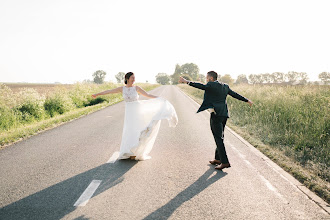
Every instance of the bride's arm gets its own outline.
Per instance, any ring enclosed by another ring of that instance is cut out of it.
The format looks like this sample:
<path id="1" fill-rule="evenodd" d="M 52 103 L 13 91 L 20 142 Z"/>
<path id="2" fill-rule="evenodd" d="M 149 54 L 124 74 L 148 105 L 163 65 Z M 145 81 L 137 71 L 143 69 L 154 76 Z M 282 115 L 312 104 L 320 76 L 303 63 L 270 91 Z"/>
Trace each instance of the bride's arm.
<path id="1" fill-rule="evenodd" d="M 140 87 L 138 86 L 136 86 L 137 92 L 142 95 L 149 98 L 158 98 L 158 96 L 155 96 L 148 93 Z"/>
<path id="2" fill-rule="evenodd" d="M 93 98 L 95 98 L 100 95 L 104 95 L 109 94 L 118 93 L 122 92 L 122 87 L 119 87 L 114 89 L 108 90 L 106 90 L 102 92 L 98 93 L 92 95 Z"/>

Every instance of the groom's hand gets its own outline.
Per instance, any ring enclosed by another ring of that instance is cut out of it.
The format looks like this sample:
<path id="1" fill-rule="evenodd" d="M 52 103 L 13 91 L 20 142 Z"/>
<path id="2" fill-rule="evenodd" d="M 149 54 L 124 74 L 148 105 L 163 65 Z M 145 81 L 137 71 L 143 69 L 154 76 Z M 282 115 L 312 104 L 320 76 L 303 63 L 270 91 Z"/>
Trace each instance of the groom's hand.
<path id="1" fill-rule="evenodd" d="M 180 83 L 187 83 L 188 81 L 182 77 L 180 75 L 179 82 Z"/>

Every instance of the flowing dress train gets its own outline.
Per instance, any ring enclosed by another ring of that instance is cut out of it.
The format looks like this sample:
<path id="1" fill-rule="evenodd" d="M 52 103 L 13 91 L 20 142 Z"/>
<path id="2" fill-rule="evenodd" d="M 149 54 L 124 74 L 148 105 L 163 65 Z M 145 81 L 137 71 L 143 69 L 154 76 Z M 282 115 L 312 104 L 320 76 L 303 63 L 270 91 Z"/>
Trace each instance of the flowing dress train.
<path id="1" fill-rule="evenodd" d="M 123 97 L 125 101 L 125 114 L 120 151 L 118 159 L 126 159 L 132 156 L 136 156 L 135 160 L 144 160 L 152 158 L 148 155 L 152 149 L 158 133 L 162 119 L 167 119 L 170 127 L 175 127 L 178 122 L 177 114 L 172 104 L 168 101 L 160 97 L 146 100 L 138 100 L 139 96 L 136 90 L 136 87 L 129 87 L 123 86 Z"/>

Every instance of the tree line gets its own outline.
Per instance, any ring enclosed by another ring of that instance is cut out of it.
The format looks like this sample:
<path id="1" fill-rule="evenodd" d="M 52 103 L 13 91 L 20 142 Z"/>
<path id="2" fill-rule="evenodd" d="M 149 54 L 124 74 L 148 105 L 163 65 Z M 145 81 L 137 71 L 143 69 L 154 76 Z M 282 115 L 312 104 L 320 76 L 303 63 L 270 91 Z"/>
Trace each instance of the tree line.
<path id="1" fill-rule="evenodd" d="M 228 84 L 239 84 L 243 83 L 248 84 L 275 84 L 300 85 L 304 85 L 310 83 L 307 73 L 301 72 L 289 71 L 288 73 L 276 72 L 272 73 L 254 74 L 246 75 L 242 74 L 238 76 L 236 80 L 232 78 L 229 74 L 221 75 L 218 76 L 218 80 Z M 169 84 L 177 84 L 180 76 L 181 76 L 189 80 L 196 81 L 205 82 L 205 75 L 199 73 L 199 68 L 196 64 L 190 63 L 186 63 L 181 66 L 177 63 L 173 74 L 169 75 L 165 73 L 160 73 L 156 75 L 156 79 L 157 83 L 164 85 Z M 330 72 L 321 72 L 318 77 L 325 85 L 329 84 L 330 80 Z M 315 82 L 316 84 L 319 82 Z"/>
<path id="2" fill-rule="evenodd" d="M 308 76 L 306 72 L 301 72 L 289 71 L 288 73 L 276 72 L 272 73 L 254 74 L 246 75 L 242 74 L 238 76 L 236 80 L 235 80 L 228 74 L 218 76 L 218 80 L 228 84 L 239 84 L 243 83 L 248 84 L 278 84 L 297 85 L 295 84 L 304 85 L 310 83 L 308 80 Z M 174 72 L 171 76 L 165 73 L 159 73 L 155 76 L 156 78 L 156 82 L 163 85 L 173 84 L 173 85 L 177 84 L 180 76 L 192 81 L 198 81 L 204 83 L 206 82 L 205 74 L 200 74 L 199 68 L 196 64 L 192 63 L 187 63 L 182 65 L 176 64 Z M 106 72 L 102 70 L 98 70 L 93 73 L 93 82 L 99 84 L 104 83 Z M 330 82 L 330 72 L 323 72 L 318 75 L 319 79 L 327 86 Z M 124 72 L 118 72 L 115 76 L 117 83 L 123 83 L 125 74 Z"/>

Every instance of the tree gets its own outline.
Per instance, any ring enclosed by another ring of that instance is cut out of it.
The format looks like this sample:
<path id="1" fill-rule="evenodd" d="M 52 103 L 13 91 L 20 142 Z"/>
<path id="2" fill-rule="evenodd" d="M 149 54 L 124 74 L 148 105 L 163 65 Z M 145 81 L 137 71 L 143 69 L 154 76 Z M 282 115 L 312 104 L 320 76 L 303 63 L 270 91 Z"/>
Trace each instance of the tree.
<path id="1" fill-rule="evenodd" d="M 228 74 L 226 74 L 220 78 L 221 81 L 229 85 L 232 85 L 234 81 L 234 79 Z"/>
<path id="2" fill-rule="evenodd" d="M 299 84 L 304 85 L 306 85 L 308 81 L 308 77 L 307 73 L 303 72 L 301 72 L 297 73 L 298 77 L 297 76 L 299 83 Z"/>
<path id="3" fill-rule="evenodd" d="M 297 81 L 298 77 L 298 73 L 293 71 L 289 71 L 285 76 L 285 77 L 290 84 L 293 84 Z"/>
<path id="4" fill-rule="evenodd" d="M 198 80 L 199 76 L 199 68 L 196 64 L 192 63 L 186 63 L 181 66 L 181 72 L 182 74 L 186 74 L 190 76 L 192 79 L 193 80 Z"/>
<path id="5" fill-rule="evenodd" d="M 272 81 L 275 83 L 280 83 L 284 82 L 285 78 L 283 77 L 285 77 L 284 73 L 280 72 L 275 72 L 271 74 Z"/>
<path id="6" fill-rule="evenodd" d="M 196 64 L 192 63 L 186 63 L 181 66 L 178 64 L 176 64 L 175 70 L 173 74 L 169 77 L 171 77 L 172 84 L 178 84 L 179 77 L 185 75 L 185 76 L 189 76 L 190 80 L 199 80 L 199 68 Z"/>
<path id="7" fill-rule="evenodd" d="M 185 74 L 180 75 L 187 80 L 190 81 L 194 80 L 189 76 L 191 75 Z"/>
<path id="8" fill-rule="evenodd" d="M 97 71 L 93 73 L 94 80 L 93 78 L 94 83 L 100 84 L 104 83 L 105 75 L 106 77 L 106 72 L 102 70 L 97 70 Z"/>
<path id="9" fill-rule="evenodd" d="M 174 73 L 170 76 L 171 78 L 172 85 L 173 84 L 178 84 L 179 77 L 180 77 L 182 73 L 181 68 L 182 67 L 178 64 L 177 63 L 175 69 Z"/>
<path id="10" fill-rule="evenodd" d="M 199 74 L 199 81 L 203 83 L 207 82 L 206 81 L 206 79 L 205 75 L 201 74 Z"/>
<path id="11" fill-rule="evenodd" d="M 269 73 L 264 73 L 266 74 L 261 74 L 261 83 L 271 83 L 272 81 L 272 79 Z"/>
<path id="12" fill-rule="evenodd" d="M 321 73 L 320 73 L 318 77 L 323 83 L 327 85 L 330 81 L 330 72 L 323 72 Z"/>
<path id="13" fill-rule="evenodd" d="M 115 76 L 115 77 L 117 81 L 117 83 L 123 83 L 124 82 L 124 78 L 125 74 L 124 72 L 118 72 Z"/>
<path id="14" fill-rule="evenodd" d="M 250 74 L 248 77 L 250 82 L 253 84 L 256 84 L 257 82 L 256 74 Z"/>
<path id="15" fill-rule="evenodd" d="M 250 74 L 249 77 L 250 82 L 253 84 L 259 84 L 263 82 L 263 78 L 262 74 Z"/>
<path id="16" fill-rule="evenodd" d="M 242 74 L 238 76 L 236 82 L 234 83 L 239 84 L 248 84 L 248 80 L 246 76 L 247 75 Z"/>
<path id="17" fill-rule="evenodd" d="M 159 73 L 156 75 L 156 79 L 157 83 L 164 85 L 169 84 L 170 80 L 170 77 L 165 73 Z"/>

